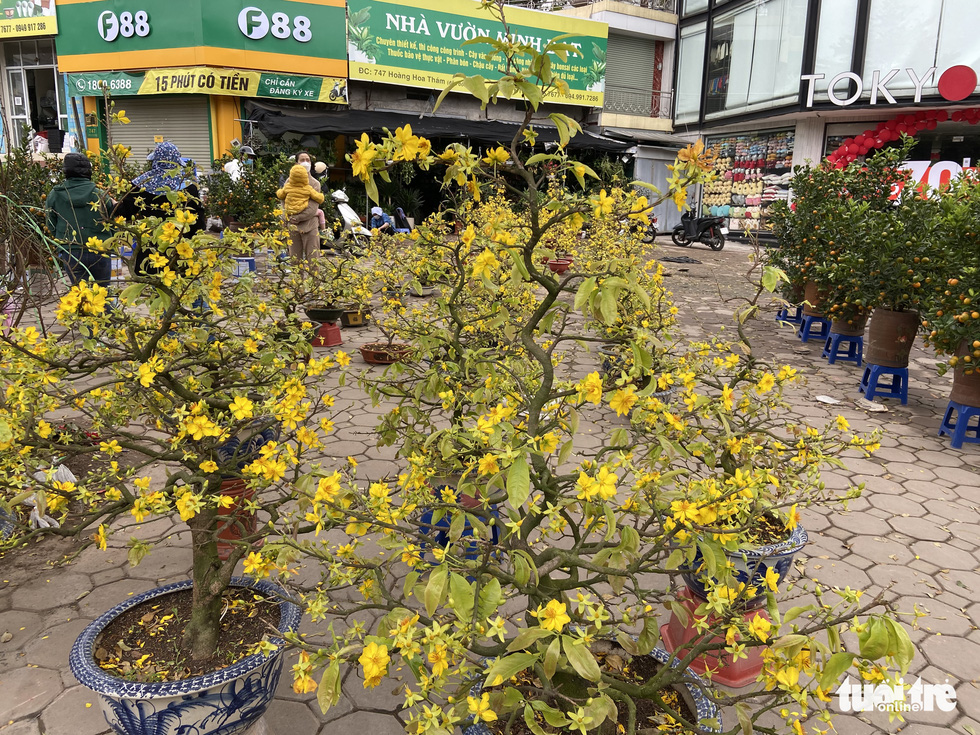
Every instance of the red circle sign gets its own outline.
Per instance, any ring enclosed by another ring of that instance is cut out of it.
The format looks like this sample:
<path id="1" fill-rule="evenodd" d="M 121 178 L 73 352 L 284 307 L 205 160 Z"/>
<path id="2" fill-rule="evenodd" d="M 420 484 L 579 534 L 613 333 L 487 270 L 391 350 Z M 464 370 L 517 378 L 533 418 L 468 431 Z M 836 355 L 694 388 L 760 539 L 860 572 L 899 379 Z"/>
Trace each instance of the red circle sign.
<path id="1" fill-rule="evenodd" d="M 977 74 L 971 67 L 963 65 L 949 67 L 941 76 L 938 83 L 939 94 L 945 99 L 951 101 L 960 101 L 970 96 L 976 89 L 978 81 Z"/>

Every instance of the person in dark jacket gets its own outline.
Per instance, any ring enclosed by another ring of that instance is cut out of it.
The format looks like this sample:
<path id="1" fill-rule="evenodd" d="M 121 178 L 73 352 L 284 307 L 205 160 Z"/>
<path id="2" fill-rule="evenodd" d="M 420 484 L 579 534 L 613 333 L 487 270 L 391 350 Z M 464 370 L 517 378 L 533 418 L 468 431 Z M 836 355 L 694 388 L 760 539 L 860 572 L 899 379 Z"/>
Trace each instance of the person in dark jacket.
<path id="1" fill-rule="evenodd" d="M 187 239 L 204 230 L 207 219 L 198 188 L 184 168 L 178 148 L 173 143 L 165 142 L 157 145 L 150 157 L 152 164 L 150 170 L 132 180 L 133 187 L 118 203 L 112 213 L 112 219 L 121 217 L 128 221 L 149 217 L 165 219 L 172 217 L 174 208 L 168 196 L 172 191 L 184 195 L 184 200 L 176 206 L 185 209 L 196 215 L 195 221 L 184 227 L 183 236 Z M 139 270 L 146 272 L 156 272 L 147 262 L 148 253 L 143 253 L 138 243 L 134 247 L 134 263 L 141 264 Z"/>
<path id="2" fill-rule="evenodd" d="M 53 187 L 46 200 L 46 226 L 61 247 L 60 257 L 74 286 L 82 280 L 92 280 L 103 286 L 107 286 L 111 276 L 111 264 L 110 259 L 86 246 L 90 238 L 105 239 L 108 234 L 105 224 L 107 216 L 106 197 L 91 180 L 92 166 L 87 157 L 79 153 L 69 153 L 64 157 L 63 166 L 65 181 Z"/>

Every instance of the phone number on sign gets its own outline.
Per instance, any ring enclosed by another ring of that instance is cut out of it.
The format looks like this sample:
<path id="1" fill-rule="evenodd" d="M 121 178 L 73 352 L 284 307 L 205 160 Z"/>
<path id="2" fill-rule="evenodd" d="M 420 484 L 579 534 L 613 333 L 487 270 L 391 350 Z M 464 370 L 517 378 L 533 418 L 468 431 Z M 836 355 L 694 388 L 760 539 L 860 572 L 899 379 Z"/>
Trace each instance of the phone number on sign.
<path id="1" fill-rule="evenodd" d="M 100 92 L 105 89 L 112 91 L 129 90 L 133 89 L 133 79 L 125 79 L 93 80 L 75 80 L 74 85 L 79 92 Z"/>

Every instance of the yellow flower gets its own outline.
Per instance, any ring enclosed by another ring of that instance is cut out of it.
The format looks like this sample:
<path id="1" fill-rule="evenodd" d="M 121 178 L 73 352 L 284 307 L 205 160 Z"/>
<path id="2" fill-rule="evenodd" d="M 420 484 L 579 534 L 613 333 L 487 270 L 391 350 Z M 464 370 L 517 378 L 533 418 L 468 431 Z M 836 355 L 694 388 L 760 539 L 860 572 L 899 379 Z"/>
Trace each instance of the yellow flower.
<path id="1" fill-rule="evenodd" d="M 561 632 L 565 625 L 572 622 L 566 611 L 566 605 L 556 600 L 551 600 L 544 609 L 538 608 L 538 617 L 541 627 L 548 631 Z"/>
<path id="2" fill-rule="evenodd" d="M 186 522 L 194 517 L 202 508 L 201 497 L 187 490 L 177 499 L 176 504 L 181 520 Z"/>
<path id="3" fill-rule="evenodd" d="M 478 470 L 480 475 L 487 475 L 499 472 L 499 466 L 496 457 L 492 454 L 487 453 L 480 458 L 478 465 Z"/>
<path id="4" fill-rule="evenodd" d="M 243 562 L 245 573 L 262 578 L 269 576 L 272 564 L 266 560 L 262 555 L 256 552 L 250 552 L 245 558 Z"/>
<path id="5" fill-rule="evenodd" d="M 36 431 L 39 437 L 45 439 L 49 437 L 52 432 L 52 428 L 50 424 L 43 420 L 39 420 Z"/>
<path id="6" fill-rule="evenodd" d="M 212 474 L 218 471 L 219 467 L 217 463 L 211 460 L 207 460 L 199 465 L 200 469 L 205 473 Z"/>
<path id="7" fill-rule="evenodd" d="M 468 247 L 471 246 L 475 239 L 476 235 L 475 229 L 471 223 L 462 234 L 460 237 L 461 242 Z"/>
<path id="8" fill-rule="evenodd" d="M 489 275 L 499 266 L 499 261 L 490 249 L 484 249 L 482 253 L 474 260 L 473 275 L 478 278 L 483 276 L 484 274 Z"/>
<path id="9" fill-rule="evenodd" d="M 734 390 L 728 385 L 724 385 L 722 391 L 722 399 L 725 410 L 732 411 L 734 406 L 733 395 L 734 397 Z"/>
<path id="10" fill-rule="evenodd" d="M 592 372 L 583 379 L 579 384 L 578 388 L 583 400 L 590 402 L 597 405 L 601 403 L 603 391 L 602 379 L 598 372 Z"/>
<path id="11" fill-rule="evenodd" d="M 843 415 L 838 415 L 836 418 L 836 424 L 837 428 L 841 431 L 848 431 L 850 428 L 849 422 L 847 420 Z"/>
<path id="12" fill-rule="evenodd" d="M 381 679 L 387 672 L 387 667 L 390 660 L 387 645 L 380 645 L 375 642 L 370 642 L 365 646 L 361 655 L 358 660 L 364 670 L 365 688 L 370 688 L 379 684 Z"/>
<path id="13" fill-rule="evenodd" d="M 418 157 L 420 146 L 420 140 L 417 136 L 413 135 L 411 125 L 407 125 L 396 129 L 395 138 L 398 144 L 398 148 L 394 156 L 394 160 L 411 161 Z"/>
<path id="14" fill-rule="evenodd" d="M 771 372 L 766 372 L 758 382 L 756 386 L 756 389 L 759 394 L 765 394 L 772 390 L 775 384 L 775 377 Z"/>
<path id="15" fill-rule="evenodd" d="M 234 417 L 239 420 L 244 420 L 252 417 L 254 404 L 247 398 L 243 396 L 237 396 L 229 407 Z"/>
<path id="16" fill-rule="evenodd" d="M 797 687 L 800 675 L 800 671 L 795 667 L 786 667 L 776 673 L 776 681 L 787 689 L 793 689 Z"/>
<path id="17" fill-rule="evenodd" d="M 795 503 L 790 509 L 784 524 L 786 529 L 787 530 L 791 531 L 799 525 L 800 521 L 800 515 L 798 511 L 798 507 Z"/>
<path id="18" fill-rule="evenodd" d="M 749 623 L 749 631 L 754 637 L 763 642 L 767 641 L 772 625 L 770 621 L 761 615 L 757 613 Z"/>
<path id="19" fill-rule="evenodd" d="M 500 146 L 496 147 L 496 148 L 488 150 L 486 157 L 482 160 L 486 163 L 492 165 L 506 162 L 510 157 L 509 151 Z"/>
<path id="20" fill-rule="evenodd" d="M 615 497 L 617 491 L 616 487 L 618 479 L 617 475 L 609 471 L 606 467 L 602 467 L 597 477 L 598 493 L 603 500 L 609 500 Z"/>
<path id="21" fill-rule="evenodd" d="M 345 352 L 341 350 L 336 353 L 335 357 L 337 364 L 344 368 L 350 365 L 351 361 L 350 355 Z"/>
<path id="22" fill-rule="evenodd" d="M 469 696 L 467 698 L 468 709 L 470 714 L 474 715 L 474 721 L 479 721 L 492 722 L 497 720 L 497 714 L 490 708 L 489 699 L 489 693 L 483 692 L 480 698 Z"/>
<path id="23" fill-rule="evenodd" d="M 106 529 L 104 524 L 100 524 L 98 531 L 94 534 L 92 538 L 100 550 L 106 550 L 107 546 L 107 538 Z"/>
<path id="24" fill-rule="evenodd" d="M 356 151 L 350 156 L 353 174 L 365 181 L 370 171 L 370 164 L 377 155 L 377 149 L 373 146 L 367 133 L 362 133 L 360 140 L 356 141 Z"/>
<path id="25" fill-rule="evenodd" d="M 427 656 L 429 662 L 432 666 L 432 674 L 436 677 L 440 677 L 449 668 L 448 653 L 445 645 L 437 645 L 430 651 Z"/>
<path id="26" fill-rule="evenodd" d="M 617 415 L 624 415 L 628 414 L 638 399 L 636 398 L 634 386 L 630 386 L 626 389 L 617 390 L 610 402 L 610 407 L 614 409 Z"/>
<path id="27" fill-rule="evenodd" d="M 250 337 L 244 341 L 243 346 L 244 351 L 248 354 L 254 354 L 258 352 L 259 345 L 257 341 Z"/>
<path id="28" fill-rule="evenodd" d="M 774 593 L 778 593 L 779 574 L 772 567 L 768 567 L 765 574 L 765 585 Z"/>
<path id="29" fill-rule="evenodd" d="M 613 198 L 608 196 L 605 189 L 602 189 L 597 200 L 593 200 L 593 213 L 594 217 L 599 218 L 605 215 L 612 213 L 615 202 Z"/>
<path id="30" fill-rule="evenodd" d="M 577 498 L 589 502 L 597 494 L 599 489 L 596 480 L 584 472 L 580 472 L 576 483 L 577 491 Z"/>

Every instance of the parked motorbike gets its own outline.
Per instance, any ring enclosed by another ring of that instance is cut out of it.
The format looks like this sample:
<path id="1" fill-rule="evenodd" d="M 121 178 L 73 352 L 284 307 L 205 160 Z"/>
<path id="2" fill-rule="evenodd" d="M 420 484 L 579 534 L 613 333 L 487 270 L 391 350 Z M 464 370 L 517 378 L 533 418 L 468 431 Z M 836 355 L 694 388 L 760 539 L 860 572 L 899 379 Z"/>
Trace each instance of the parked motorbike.
<path id="1" fill-rule="evenodd" d="M 671 235 L 673 241 L 676 245 L 686 247 L 695 242 L 701 242 L 716 251 L 722 250 L 725 244 L 725 237 L 728 233 L 728 229 L 722 226 L 725 218 L 719 217 L 703 217 L 695 218 L 690 211 L 684 213 L 681 218 L 681 223 L 674 228 Z"/>
<path id="2" fill-rule="evenodd" d="M 365 227 L 357 214 L 349 204 L 349 199 L 343 190 L 337 190 L 331 193 L 331 200 L 334 206 L 334 219 L 338 228 L 334 231 L 334 241 L 324 243 L 326 246 L 336 250 L 341 250 L 347 247 L 351 249 L 362 249 L 364 244 L 372 235 L 371 231 Z"/>

